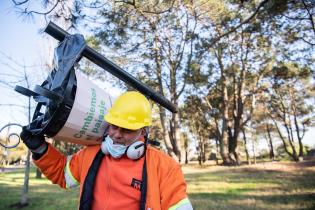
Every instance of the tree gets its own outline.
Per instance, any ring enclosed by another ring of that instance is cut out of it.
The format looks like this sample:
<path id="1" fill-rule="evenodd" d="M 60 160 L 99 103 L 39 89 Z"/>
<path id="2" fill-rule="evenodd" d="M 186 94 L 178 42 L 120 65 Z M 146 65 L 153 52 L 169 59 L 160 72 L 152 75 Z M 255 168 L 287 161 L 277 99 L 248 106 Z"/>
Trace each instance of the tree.
<path id="1" fill-rule="evenodd" d="M 264 46 L 268 39 L 260 34 L 259 26 L 255 27 L 249 27 L 241 29 L 240 33 L 229 39 L 229 46 L 226 42 L 217 45 L 217 48 L 212 50 L 210 56 L 212 56 L 216 59 L 216 63 L 213 67 L 213 71 L 217 71 L 218 81 L 215 88 L 217 93 L 217 97 L 221 98 L 219 103 L 216 104 L 216 108 L 220 110 L 222 115 L 221 139 L 222 149 L 221 154 L 225 164 L 239 164 L 238 152 L 237 151 L 238 137 L 243 128 L 251 119 L 255 106 L 256 96 L 260 89 L 260 81 L 263 77 L 268 66 L 268 62 L 270 58 L 268 54 L 268 46 Z M 253 40 L 260 40 L 256 42 Z"/>
<path id="2" fill-rule="evenodd" d="M 271 77 L 272 77 L 270 89 L 270 97 L 268 106 L 268 112 L 277 130 L 279 136 L 283 143 L 284 149 L 293 160 L 298 161 L 302 159 L 304 154 L 303 149 L 304 148 L 302 140 L 306 131 L 308 126 L 310 126 L 311 120 L 315 117 L 312 115 L 314 107 L 309 100 L 314 96 L 314 89 L 311 80 L 312 71 L 308 67 L 304 67 L 294 63 L 279 63 L 273 69 Z M 296 145 L 296 140 L 298 143 L 298 148 Z"/>
<path id="3" fill-rule="evenodd" d="M 182 125 L 185 125 L 197 141 L 196 144 L 196 149 L 198 153 L 198 157 L 199 165 L 202 165 L 207 159 L 209 153 L 210 147 L 210 139 L 215 138 L 214 134 L 215 128 L 211 126 L 208 119 L 206 119 L 206 115 L 204 114 L 208 108 L 206 104 L 201 99 L 196 96 L 190 96 L 186 99 L 185 104 L 181 109 Z"/>

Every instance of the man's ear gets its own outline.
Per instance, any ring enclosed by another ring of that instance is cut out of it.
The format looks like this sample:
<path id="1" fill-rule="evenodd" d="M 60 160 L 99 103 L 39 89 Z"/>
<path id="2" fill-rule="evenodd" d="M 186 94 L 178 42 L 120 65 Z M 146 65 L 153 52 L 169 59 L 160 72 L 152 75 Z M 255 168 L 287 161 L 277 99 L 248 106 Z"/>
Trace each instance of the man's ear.
<path id="1" fill-rule="evenodd" d="M 145 128 L 141 128 L 141 135 L 144 136 L 146 135 L 146 131 Z"/>
<path id="2" fill-rule="evenodd" d="M 109 129 L 110 125 L 110 124 L 105 121 L 105 128 L 103 136 L 107 136 L 108 134 Z"/>
<path id="3" fill-rule="evenodd" d="M 141 135 L 145 136 L 148 135 L 149 135 L 149 127 L 143 127 L 141 131 Z"/>

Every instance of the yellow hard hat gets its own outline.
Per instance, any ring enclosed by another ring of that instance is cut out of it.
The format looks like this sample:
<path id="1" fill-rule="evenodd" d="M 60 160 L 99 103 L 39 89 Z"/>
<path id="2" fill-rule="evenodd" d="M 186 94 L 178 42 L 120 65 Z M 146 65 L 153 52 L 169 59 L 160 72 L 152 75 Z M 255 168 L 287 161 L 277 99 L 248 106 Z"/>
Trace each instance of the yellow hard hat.
<path id="1" fill-rule="evenodd" d="M 146 126 L 150 126 L 152 123 L 151 111 L 151 107 L 150 103 L 146 97 L 140 93 L 135 91 L 128 91 L 117 98 L 112 106 L 104 117 L 105 121 L 116 126 L 132 130 L 136 130 Z"/>

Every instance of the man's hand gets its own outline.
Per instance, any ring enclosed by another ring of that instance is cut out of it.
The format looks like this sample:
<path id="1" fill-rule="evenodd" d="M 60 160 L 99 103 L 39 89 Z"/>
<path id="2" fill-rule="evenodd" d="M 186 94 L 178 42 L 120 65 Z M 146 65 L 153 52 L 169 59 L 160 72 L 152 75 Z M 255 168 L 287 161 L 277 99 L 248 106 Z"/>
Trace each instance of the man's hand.
<path id="1" fill-rule="evenodd" d="M 21 138 L 27 147 L 34 153 L 42 154 L 46 151 L 47 145 L 45 138 L 43 135 L 32 135 L 32 134 L 28 129 L 26 126 L 24 126 L 20 135 Z"/>

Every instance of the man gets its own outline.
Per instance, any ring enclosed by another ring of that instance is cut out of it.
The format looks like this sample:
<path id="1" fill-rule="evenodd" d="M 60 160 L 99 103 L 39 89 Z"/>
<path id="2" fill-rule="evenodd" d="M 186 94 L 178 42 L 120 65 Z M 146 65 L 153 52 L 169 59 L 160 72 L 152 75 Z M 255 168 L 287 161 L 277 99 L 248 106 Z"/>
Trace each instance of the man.
<path id="1" fill-rule="evenodd" d="M 69 188 L 80 185 L 80 202 L 79 209 L 93 209 L 97 210 L 101 209 L 116 210 L 126 209 L 135 210 L 168 210 L 191 210 L 192 207 L 187 197 L 185 181 L 179 164 L 171 158 L 160 151 L 148 145 L 147 138 L 149 127 L 152 123 L 151 114 L 151 107 L 149 101 L 141 94 L 137 92 L 131 91 L 123 94 L 118 98 L 105 116 L 105 121 L 109 123 L 109 128 L 102 145 L 88 146 L 72 156 L 67 157 L 63 155 L 44 140 L 44 136 L 32 136 L 30 132 L 25 127 L 20 135 L 24 142 L 32 150 L 34 163 L 38 166 L 48 179 L 64 188 Z"/>

